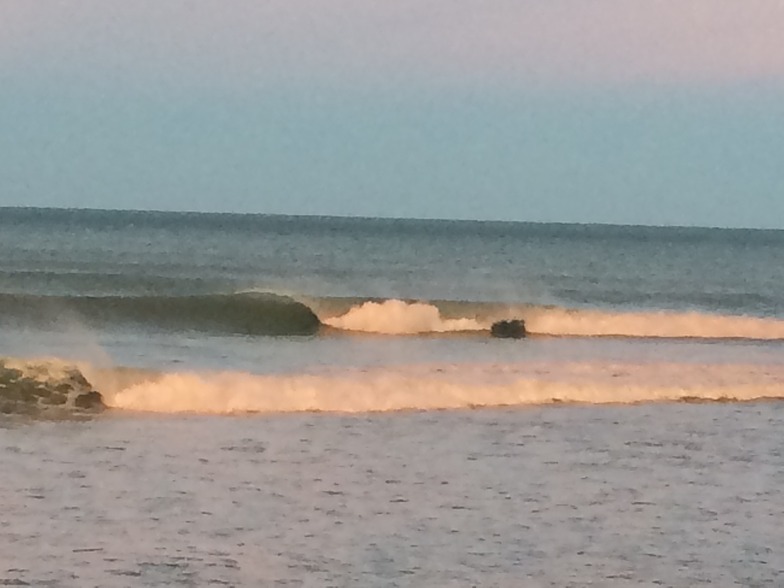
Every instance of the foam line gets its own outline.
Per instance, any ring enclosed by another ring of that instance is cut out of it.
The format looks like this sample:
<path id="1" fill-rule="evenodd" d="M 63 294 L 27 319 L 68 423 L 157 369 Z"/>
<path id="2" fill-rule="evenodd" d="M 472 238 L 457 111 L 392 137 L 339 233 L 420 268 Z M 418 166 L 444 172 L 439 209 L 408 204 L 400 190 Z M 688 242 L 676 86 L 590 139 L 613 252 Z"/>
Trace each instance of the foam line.
<path id="1" fill-rule="evenodd" d="M 345 370 L 312 374 L 262 375 L 235 372 L 207 373 L 184 372 L 164 374 L 104 395 L 109 406 L 140 411 L 218 413 L 329 411 L 352 413 L 374 411 L 429 410 L 574 402 L 597 404 L 650 402 L 684 400 L 744 400 L 784 397 L 784 366 L 681 364 L 622 364 L 594 362 L 590 363 L 554 363 L 460 366 L 415 366 L 361 370 Z"/>

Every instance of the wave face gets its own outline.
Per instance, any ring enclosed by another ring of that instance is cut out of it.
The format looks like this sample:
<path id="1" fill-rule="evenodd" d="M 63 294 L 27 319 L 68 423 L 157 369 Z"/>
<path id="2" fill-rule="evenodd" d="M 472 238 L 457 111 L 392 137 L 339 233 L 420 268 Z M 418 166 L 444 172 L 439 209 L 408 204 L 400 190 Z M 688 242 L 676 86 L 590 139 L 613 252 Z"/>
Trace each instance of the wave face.
<path id="1" fill-rule="evenodd" d="M 190 412 L 215 414 L 320 411 L 348 413 L 411 410 L 430 410 L 532 405 L 570 402 L 594 404 L 675 401 L 741 401 L 784 397 L 784 368 L 780 366 L 746 365 L 625 364 L 597 362 L 488 365 L 424 365 L 286 375 L 260 375 L 236 372 L 203 373 L 185 372 L 140 376 L 138 382 L 127 381 L 113 391 L 109 385 L 103 389 L 107 404 L 118 409 L 167 413 Z M 96 384 L 108 376 L 96 376 Z"/>
<path id="2" fill-rule="evenodd" d="M 294 335 L 313 335 L 318 331 L 320 324 L 318 317 L 305 305 L 288 297 L 264 293 L 240 293 L 193 296 L 142 296 L 134 297 L 112 296 L 97 297 L 85 296 L 39 296 L 0 294 L 0 315 L 4 322 L 13 324 L 56 327 L 75 323 L 88 326 L 102 328 L 120 325 L 139 326 L 158 330 L 197 331 L 221 334 L 267 335 L 279 336 Z"/>

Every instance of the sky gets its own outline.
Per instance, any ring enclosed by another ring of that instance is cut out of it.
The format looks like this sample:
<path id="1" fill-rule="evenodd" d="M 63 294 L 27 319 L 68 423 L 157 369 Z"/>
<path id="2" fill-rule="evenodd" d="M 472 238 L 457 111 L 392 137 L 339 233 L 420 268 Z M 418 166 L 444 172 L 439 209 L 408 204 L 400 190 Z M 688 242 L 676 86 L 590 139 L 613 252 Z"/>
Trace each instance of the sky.
<path id="1" fill-rule="evenodd" d="M 672 225 L 784 228 L 784 0 L 395 0 L 296 0 L 0 0 L 0 206 L 39 206 Z"/>

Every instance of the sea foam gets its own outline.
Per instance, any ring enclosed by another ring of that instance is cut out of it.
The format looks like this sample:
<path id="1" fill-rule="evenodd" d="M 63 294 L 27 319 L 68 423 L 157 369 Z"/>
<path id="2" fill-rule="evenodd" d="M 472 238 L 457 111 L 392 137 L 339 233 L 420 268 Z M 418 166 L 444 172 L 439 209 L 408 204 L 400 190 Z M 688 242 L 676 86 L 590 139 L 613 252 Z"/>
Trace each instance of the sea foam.
<path id="1" fill-rule="evenodd" d="M 462 331 L 474 331 L 486 329 L 485 325 L 472 318 L 461 318 L 453 319 L 443 318 L 437 306 L 422 302 L 405 302 L 394 298 L 380 302 L 368 301 L 351 308 L 344 315 L 321 319 L 324 324 L 343 330 L 396 335 L 407 334 L 440 333 Z"/>
<path id="2" fill-rule="evenodd" d="M 407 301 L 389 299 L 381 301 L 367 301 L 353 306 L 343 313 L 335 316 L 320 316 L 321 323 L 346 331 L 396 335 L 477 331 L 489 330 L 494 321 L 509 319 L 524 319 L 528 333 L 541 335 L 586 337 L 597 336 L 612 336 L 636 338 L 682 338 L 784 340 L 784 320 L 770 317 L 713 314 L 704 312 L 648 311 L 622 311 L 575 309 L 552 306 L 492 303 Z M 442 311 L 442 307 L 449 308 L 449 317 Z"/>
<path id="3" fill-rule="evenodd" d="M 329 411 L 350 413 L 386 411 L 458 409 L 483 407 L 514 406 L 568 402 L 596 404 L 695 400 L 711 401 L 730 400 L 744 401 L 761 398 L 778 398 L 784 396 L 784 366 L 650 363 L 646 364 L 599 362 L 551 363 L 541 362 L 497 365 L 423 365 L 325 371 L 318 373 L 264 375 L 238 372 L 199 373 L 193 372 L 168 373 L 113 391 L 105 391 L 106 403 L 112 407 L 139 411 L 217 413 Z"/>
<path id="4" fill-rule="evenodd" d="M 534 333 L 563 336 L 615 336 L 661 338 L 707 338 L 777 340 L 784 339 L 784 320 L 749 316 L 717 315 L 708 313 L 663 311 L 651 312 L 615 312 L 592 310 L 574 310 L 553 308 L 534 313 L 526 322 L 529 331 Z"/>

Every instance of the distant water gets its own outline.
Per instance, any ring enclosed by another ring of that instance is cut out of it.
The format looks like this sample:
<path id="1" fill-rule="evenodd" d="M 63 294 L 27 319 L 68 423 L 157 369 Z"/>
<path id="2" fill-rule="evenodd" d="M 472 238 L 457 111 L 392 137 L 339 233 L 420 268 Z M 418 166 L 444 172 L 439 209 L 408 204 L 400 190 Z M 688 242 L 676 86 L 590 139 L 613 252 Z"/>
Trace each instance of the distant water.
<path id="1" fill-rule="evenodd" d="M 453 221 L 407 220 L 145 212 L 90 211 L 0 208 L 0 246 L 3 252 L 0 283 L 4 294 L 71 296 L 181 296 L 269 292 L 297 296 L 504 302 L 613 310 L 671 310 L 784 317 L 784 271 L 780 262 L 784 241 L 784 231 Z"/>
<path id="2" fill-rule="evenodd" d="M 0 208 L 0 357 L 47 366 L 74 362 L 113 410 L 87 420 L 44 422 L 9 416 L 0 421 L 0 469 L 0 497 L 9 508 L 0 517 L 0 580 L 38 585 L 228 585 L 385 586 L 780 585 L 784 578 L 776 528 L 770 522 L 784 470 L 772 436 L 780 425 L 784 372 L 784 231 L 244 215 Z M 492 339 L 488 330 L 495 320 L 523 318 L 531 337 L 519 341 Z"/>

